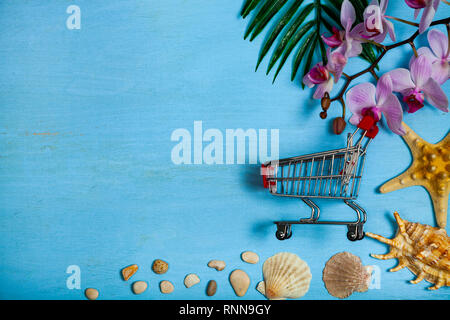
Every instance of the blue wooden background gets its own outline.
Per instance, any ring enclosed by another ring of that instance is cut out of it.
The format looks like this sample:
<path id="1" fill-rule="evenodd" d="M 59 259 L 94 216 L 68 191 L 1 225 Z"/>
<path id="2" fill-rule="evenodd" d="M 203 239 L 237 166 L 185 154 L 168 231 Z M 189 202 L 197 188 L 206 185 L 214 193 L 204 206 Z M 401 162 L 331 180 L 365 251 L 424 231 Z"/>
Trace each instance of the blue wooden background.
<path id="1" fill-rule="evenodd" d="M 309 210 L 301 201 L 272 197 L 262 188 L 257 165 L 174 165 L 170 156 L 174 143 L 169 138 L 176 128 L 193 129 L 194 120 L 202 120 L 204 129 L 264 128 L 280 130 L 280 156 L 285 157 L 342 147 L 346 136 L 331 136 L 329 122 L 319 119 L 319 103 L 311 99 L 312 90 L 300 90 L 299 81 L 290 82 L 290 61 L 275 84 L 265 74 L 266 61 L 256 74 L 254 68 L 264 35 L 250 43 L 242 38 L 248 22 L 238 18 L 243 1 L 194 0 L 36 1 L 3 0 L 0 5 L 0 299 L 84 299 L 83 288 L 98 287 L 101 299 L 206 299 L 205 288 L 209 279 L 217 280 L 219 290 L 213 299 L 236 299 L 227 277 L 232 269 L 241 268 L 250 275 L 252 284 L 244 299 L 264 299 L 254 288 L 262 278 L 262 262 L 277 251 L 295 252 L 310 265 L 313 277 L 306 299 L 335 299 L 327 293 L 321 278 L 325 262 L 336 252 L 349 251 L 360 256 L 364 264 L 380 267 L 380 288 L 353 294 L 349 299 L 450 299 L 448 287 L 434 292 L 426 290 L 430 283 L 408 284 L 415 277 L 407 269 L 391 274 L 387 270 L 397 264 L 395 260 L 381 261 L 370 258 L 369 253 L 387 253 L 387 246 L 370 239 L 354 243 L 346 240 L 346 228 L 337 226 L 296 226 L 291 240 L 282 242 L 275 239 L 273 220 L 307 217 Z M 435 225 L 430 198 L 422 187 L 414 187 L 383 195 L 376 192 L 382 183 L 406 169 L 412 159 L 402 139 L 383 128 L 369 150 L 359 202 L 368 212 L 369 217 L 365 229 L 391 238 L 396 233 L 392 213 L 396 209 L 405 219 Z M 428 105 L 415 114 L 405 114 L 405 121 L 427 141 L 436 142 L 448 134 L 449 116 Z M 150 288 L 139 297 L 132 294 L 129 283 L 121 280 L 120 269 L 135 262 L 141 268 L 132 280 L 147 280 Z M 410 48 L 400 47 L 382 60 L 380 73 L 408 64 Z M 342 203 L 319 201 L 324 219 L 352 218 L 354 213 Z M 81 7 L 81 30 L 68 30 L 66 9 L 71 3 Z M 79 265 L 81 272 L 81 290 L 66 288 L 68 265 Z M 391 1 L 388 13 L 412 20 L 414 12 L 401 1 Z M 156 257 L 170 262 L 169 272 L 161 277 L 151 272 L 151 263 Z M 262 258 L 258 265 L 247 265 L 239 259 L 243 250 L 255 250 Z M 183 285 L 183 277 L 189 273 L 198 273 L 202 283 L 188 290 Z M 205 266 L 210 259 L 224 259 L 227 263 L 226 271 L 218 272 Z M 171 280 L 176 290 L 170 295 L 160 294 L 158 284 L 162 280 Z M 395 23 L 399 40 L 411 35 L 415 28 Z M 355 57 L 346 70 L 350 74 L 368 65 Z M 449 8 L 442 3 L 437 18 L 449 16 Z M 341 109 L 337 105 L 328 112 L 330 119 L 339 115 Z M 426 45 L 425 35 L 418 39 L 417 46 Z M 448 82 L 443 88 L 447 93 L 450 87 Z"/>

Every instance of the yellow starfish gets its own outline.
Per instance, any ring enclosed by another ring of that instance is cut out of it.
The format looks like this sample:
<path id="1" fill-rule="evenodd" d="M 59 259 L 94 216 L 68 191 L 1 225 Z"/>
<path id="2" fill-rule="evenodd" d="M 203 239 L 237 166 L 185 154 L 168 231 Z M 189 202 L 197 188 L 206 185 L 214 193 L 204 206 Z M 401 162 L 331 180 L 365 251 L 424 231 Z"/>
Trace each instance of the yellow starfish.
<path id="1" fill-rule="evenodd" d="M 447 220 L 448 199 L 450 188 L 450 132 L 438 144 L 432 144 L 424 140 L 403 122 L 402 124 L 406 132 L 402 137 L 408 146 L 413 156 L 413 161 L 410 167 L 403 173 L 387 182 L 380 187 L 380 192 L 385 193 L 411 186 L 423 186 L 429 193 L 433 202 L 434 210 L 437 223 L 441 228 L 445 228 Z"/>

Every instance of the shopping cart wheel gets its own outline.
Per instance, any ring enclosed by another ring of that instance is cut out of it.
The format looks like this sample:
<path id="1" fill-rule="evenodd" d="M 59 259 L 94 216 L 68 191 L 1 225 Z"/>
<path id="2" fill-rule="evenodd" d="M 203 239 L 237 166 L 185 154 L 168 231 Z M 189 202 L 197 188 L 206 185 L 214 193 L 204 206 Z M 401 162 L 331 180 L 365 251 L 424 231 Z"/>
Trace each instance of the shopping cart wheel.
<path id="1" fill-rule="evenodd" d="M 291 225 L 277 225 L 276 238 L 279 240 L 285 240 L 291 238 L 292 234 Z"/>
<path id="2" fill-rule="evenodd" d="M 352 231 L 348 231 L 347 234 L 347 238 L 351 241 L 356 241 L 357 239 L 357 233 L 356 233 Z"/>
<path id="3" fill-rule="evenodd" d="M 361 240 L 364 238 L 365 234 L 363 230 L 363 225 L 361 224 L 357 224 L 359 225 L 348 225 L 348 227 L 347 238 L 351 241 Z"/>
<path id="4" fill-rule="evenodd" d="M 348 229 L 347 236 L 348 240 L 353 241 L 354 241 L 358 240 L 358 236 L 357 227 L 356 225 L 348 225 Z"/>

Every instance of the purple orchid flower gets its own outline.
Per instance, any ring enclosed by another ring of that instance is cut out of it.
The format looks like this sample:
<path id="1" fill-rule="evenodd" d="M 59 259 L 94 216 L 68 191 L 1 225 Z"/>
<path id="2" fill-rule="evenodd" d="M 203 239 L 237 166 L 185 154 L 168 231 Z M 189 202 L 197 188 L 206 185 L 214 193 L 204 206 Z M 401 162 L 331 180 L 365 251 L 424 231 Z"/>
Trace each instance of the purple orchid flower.
<path id="1" fill-rule="evenodd" d="M 344 28 L 344 30 L 339 30 L 334 27 L 332 28 L 333 34 L 329 37 L 322 36 L 323 41 L 332 48 L 337 48 L 337 50 L 347 58 L 358 56 L 362 52 L 362 48 L 361 41 L 358 40 L 359 34 L 355 33 L 351 28 L 354 23 L 356 19 L 356 15 L 355 10 L 353 6 L 349 0 L 344 0 L 341 7 L 341 13 L 340 18 L 341 24 Z"/>
<path id="2" fill-rule="evenodd" d="M 440 2 L 440 0 L 405 0 L 407 5 L 415 10 L 414 15 L 415 20 L 422 9 L 424 9 L 419 26 L 419 33 L 422 33 L 426 31 L 430 25 L 436 12 Z"/>
<path id="3" fill-rule="evenodd" d="M 438 83 L 442 85 L 444 83 L 450 78 L 450 52 L 448 46 L 448 39 L 446 35 L 442 32 L 438 30 L 434 29 L 429 31 L 427 36 L 428 40 L 431 50 L 427 47 L 422 47 L 417 50 L 418 54 L 426 56 L 430 60 L 432 64 L 432 73 L 431 77 Z"/>
<path id="4" fill-rule="evenodd" d="M 338 47 L 343 44 L 345 33 L 345 31 L 337 29 L 334 25 L 332 28 L 332 35 L 328 37 L 324 37 L 326 36 L 322 35 L 323 42 L 324 41 L 329 47 L 334 48 Z"/>
<path id="5" fill-rule="evenodd" d="M 328 61 L 326 66 L 323 66 L 322 62 L 318 63 L 305 75 L 303 79 L 303 83 L 310 88 L 311 88 L 317 85 L 317 88 L 313 96 L 314 99 L 320 99 L 324 96 L 325 92 L 330 93 L 333 87 L 333 79 L 331 75 L 334 74 L 334 82 L 337 82 L 341 76 L 344 68 L 348 60 L 338 51 L 331 52 L 331 48 L 328 48 L 327 53 L 327 59 Z"/>
<path id="6" fill-rule="evenodd" d="M 370 83 L 362 83 L 351 88 L 346 94 L 346 104 L 352 113 L 352 117 L 348 121 L 354 125 L 358 125 L 365 115 L 369 115 L 373 117 L 375 121 L 380 121 L 383 114 L 386 118 L 387 124 L 391 131 L 399 135 L 404 135 L 405 132 L 402 126 L 403 111 L 400 103 L 397 97 L 392 93 L 393 83 L 389 75 L 383 75 L 379 80 L 376 87 Z"/>
<path id="7" fill-rule="evenodd" d="M 420 109 L 424 106 L 425 99 L 433 106 L 444 112 L 448 112 L 448 100 L 444 92 L 436 80 L 432 78 L 432 65 L 430 60 L 424 55 L 420 55 L 415 59 L 411 59 L 410 66 L 410 71 L 404 68 L 398 68 L 385 74 L 391 77 L 393 85 L 393 91 L 399 92 L 404 96 L 403 100 L 409 107 L 408 113 L 413 113 Z"/>
<path id="8" fill-rule="evenodd" d="M 393 41 L 396 41 L 396 38 L 393 23 L 388 20 L 385 15 L 387 8 L 388 4 L 388 0 L 381 0 L 380 2 L 377 0 L 372 0 L 371 4 L 366 8 L 363 15 L 364 17 L 364 22 L 359 24 L 355 28 L 355 32 L 358 32 L 361 37 L 372 40 L 379 43 L 383 42 L 388 34 Z"/>
<path id="9" fill-rule="evenodd" d="M 330 73 L 324 65 L 320 62 L 313 67 L 303 78 L 303 83 L 310 88 L 311 88 L 317 85 L 317 88 L 313 96 L 314 99 L 320 99 L 324 96 L 325 92 L 330 93 L 333 87 L 333 81 Z"/>

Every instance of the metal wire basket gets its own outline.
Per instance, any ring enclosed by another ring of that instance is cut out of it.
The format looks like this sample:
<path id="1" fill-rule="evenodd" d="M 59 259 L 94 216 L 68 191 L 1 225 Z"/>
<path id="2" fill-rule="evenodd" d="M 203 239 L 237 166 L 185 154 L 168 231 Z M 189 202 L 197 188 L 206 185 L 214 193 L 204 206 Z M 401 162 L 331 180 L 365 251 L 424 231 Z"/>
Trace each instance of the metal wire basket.
<path id="1" fill-rule="evenodd" d="M 291 224 L 323 224 L 346 225 L 348 229 L 347 238 L 352 241 L 363 239 L 364 235 L 363 226 L 367 219 L 367 215 L 364 209 L 354 201 L 358 197 L 364 166 L 367 147 L 379 131 L 375 125 L 376 130 L 370 129 L 367 125 L 358 127 L 352 134 L 348 134 L 346 147 L 344 148 L 277 160 L 270 161 L 262 165 L 262 171 L 264 187 L 268 188 L 272 195 L 299 198 L 311 208 L 311 217 L 293 221 L 276 221 L 277 228 L 276 237 L 280 240 L 288 239 L 292 236 Z M 319 221 L 320 209 L 313 199 L 340 199 L 357 213 L 356 221 Z M 355 136 L 362 127 L 368 128 L 362 130 L 362 135 L 353 144 Z M 369 121 L 373 126 L 374 122 Z"/>

